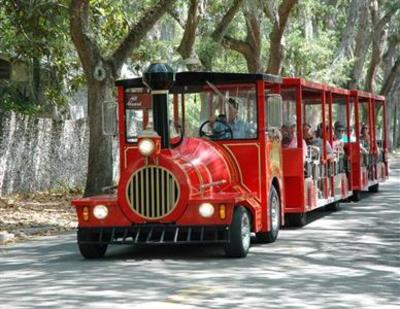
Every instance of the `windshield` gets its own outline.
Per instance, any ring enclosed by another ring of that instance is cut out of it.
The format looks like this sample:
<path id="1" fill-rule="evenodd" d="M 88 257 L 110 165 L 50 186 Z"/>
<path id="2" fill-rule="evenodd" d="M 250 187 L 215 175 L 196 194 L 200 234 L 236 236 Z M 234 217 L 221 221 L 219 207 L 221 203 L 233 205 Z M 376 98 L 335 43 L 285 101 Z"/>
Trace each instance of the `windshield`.
<path id="1" fill-rule="evenodd" d="M 179 138 L 184 127 L 184 137 L 199 137 L 213 140 L 252 139 L 257 138 L 257 107 L 256 84 L 222 85 L 214 85 L 208 82 L 206 85 L 197 89 L 169 94 L 168 103 L 168 110 L 170 122 L 170 136 L 172 140 Z M 153 128 L 151 95 L 148 93 L 143 93 L 143 89 L 130 89 L 125 95 L 126 142 L 131 143 L 137 143 L 137 137 L 145 130 Z"/>
<path id="2" fill-rule="evenodd" d="M 214 140 L 237 139 L 253 139 L 257 138 L 257 116 L 256 91 L 255 84 L 233 85 L 214 85 L 209 83 L 202 92 L 185 93 L 183 97 L 185 109 L 185 136 L 190 137 L 201 137 Z"/>

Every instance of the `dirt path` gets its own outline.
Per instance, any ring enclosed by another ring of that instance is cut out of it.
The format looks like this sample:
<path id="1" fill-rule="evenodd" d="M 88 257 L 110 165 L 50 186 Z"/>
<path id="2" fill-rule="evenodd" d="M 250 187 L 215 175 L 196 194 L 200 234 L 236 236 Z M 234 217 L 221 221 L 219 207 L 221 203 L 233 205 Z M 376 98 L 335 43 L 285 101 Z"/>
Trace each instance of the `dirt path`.
<path id="1" fill-rule="evenodd" d="M 14 195 L 6 197 L 0 198 L 0 230 L 3 240 L 3 244 L 12 244 L 17 241 L 29 239 L 35 236 L 51 235 L 72 230 L 77 226 L 75 211 L 70 205 L 70 201 L 75 195 L 63 193 L 38 193 L 36 194 Z"/>

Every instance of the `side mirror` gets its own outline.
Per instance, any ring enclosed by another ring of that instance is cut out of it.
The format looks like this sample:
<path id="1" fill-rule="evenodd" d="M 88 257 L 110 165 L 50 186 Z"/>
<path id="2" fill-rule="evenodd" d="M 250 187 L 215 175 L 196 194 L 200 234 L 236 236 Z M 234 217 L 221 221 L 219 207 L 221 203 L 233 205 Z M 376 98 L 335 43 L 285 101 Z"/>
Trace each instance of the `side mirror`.
<path id="1" fill-rule="evenodd" d="M 281 95 L 277 94 L 269 94 L 267 95 L 266 106 L 266 117 L 267 115 L 266 122 L 267 130 L 270 137 L 275 139 L 278 138 L 277 133 L 282 126 L 283 121 L 282 118 L 282 99 Z"/>
<path id="2" fill-rule="evenodd" d="M 115 100 L 107 100 L 109 101 L 104 101 L 102 107 L 102 118 L 103 134 L 106 136 L 113 136 L 117 135 L 117 104 Z"/>
<path id="3" fill-rule="evenodd" d="M 282 124 L 282 99 L 281 95 L 277 94 L 268 94 L 267 97 L 267 125 L 268 129 L 269 129 L 273 127 L 277 128 L 281 128 Z"/>

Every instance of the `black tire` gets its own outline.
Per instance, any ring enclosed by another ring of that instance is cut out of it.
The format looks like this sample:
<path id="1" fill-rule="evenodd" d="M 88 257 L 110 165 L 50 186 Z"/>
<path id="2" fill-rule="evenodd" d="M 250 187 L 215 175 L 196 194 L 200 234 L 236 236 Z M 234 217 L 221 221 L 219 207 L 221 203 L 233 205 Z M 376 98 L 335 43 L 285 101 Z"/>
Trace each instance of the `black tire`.
<path id="1" fill-rule="evenodd" d="M 370 193 L 375 193 L 379 192 L 379 183 L 375 184 L 369 187 L 368 190 Z"/>
<path id="2" fill-rule="evenodd" d="M 93 241 L 97 240 L 99 235 L 96 233 L 84 230 L 78 230 L 77 234 L 79 250 L 82 256 L 87 259 L 96 259 L 104 257 L 105 254 L 108 246 L 107 244 L 84 243 L 79 243 L 81 241 Z"/>
<path id="3" fill-rule="evenodd" d="M 274 186 L 271 186 L 269 197 L 268 211 L 269 213 L 269 225 L 271 226 L 271 230 L 267 232 L 262 232 L 256 233 L 257 242 L 262 243 L 271 243 L 276 240 L 278 236 L 281 223 L 281 209 L 279 196 Z"/>
<path id="4" fill-rule="evenodd" d="M 239 258 L 246 257 L 249 250 L 250 244 L 251 223 L 250 216 L 247 210 L 241 206 L 237 206 L 234 210 L 232 222 L 230 226 L 229 241 L 225 246 L 225 252 L 226 256 L 231 257 Z"/>
<path id="5" fill-rule="evenodd" d="M 353 190 L 352 198 L 351 196 L 352 201 L 357 202 L 361 200 L 361 191 L 359 190 Z"/>
<path id="6" fill-rule="evenodd" d="M 306 225 L 307 223 L 307 213 L 293 213 L 288 216 L 290 226 L 298 227 L 302 227 Z"/>
<path id="7" fill-rule="evenodd" d="M 330 211 L 334 212 L 339 211 L 340 207 L 340 206 L 339 202 L 333 202 L 333 203 L 326 205 L 325 208 L 326 211 Z"/>

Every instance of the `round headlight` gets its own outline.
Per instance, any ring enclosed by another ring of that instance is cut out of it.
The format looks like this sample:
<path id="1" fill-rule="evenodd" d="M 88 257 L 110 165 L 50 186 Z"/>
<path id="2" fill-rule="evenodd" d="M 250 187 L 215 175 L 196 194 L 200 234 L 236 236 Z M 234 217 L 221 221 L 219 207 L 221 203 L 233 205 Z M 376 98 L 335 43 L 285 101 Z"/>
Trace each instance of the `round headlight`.
<path id="1" fill-rule="evenodd" d="M 211 217 L 214 213 L 214 206 L 212 204 L 208 203 L 204 203 L 199 206 L 199 214 L 203 217 L 207 218 Z"/>
<path id="2" fill-rule="evenodd" d="M 153 141 L 150 139 L 145 139 L 141 140 L 138 146 L 139 150 L 140 153 L 144 156 L 148 156 L 152 155 L 155 149 L 155 145 Z"/>
<path id="3" fill-rule="evenodd" d="M 93 209 L 93 214 L 95 218 L 99 219 L 103 219 L 107 217 L 108 213 L 108 208 L 104 205 L 96 205 Z"/>

